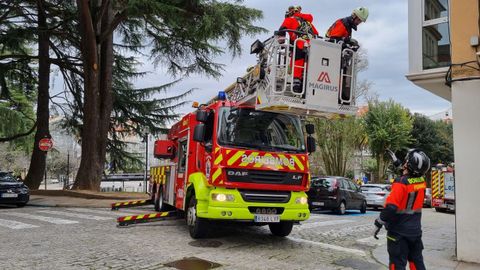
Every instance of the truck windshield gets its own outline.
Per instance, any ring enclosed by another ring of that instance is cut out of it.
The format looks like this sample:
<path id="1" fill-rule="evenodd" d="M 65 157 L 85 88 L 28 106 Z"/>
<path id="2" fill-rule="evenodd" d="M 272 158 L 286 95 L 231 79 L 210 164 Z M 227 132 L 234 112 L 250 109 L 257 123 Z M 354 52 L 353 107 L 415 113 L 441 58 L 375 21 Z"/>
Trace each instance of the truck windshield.
<path id="1" fill-rule="evenodd" d="M 219 126 L 218 141 L 221 145 L 241 148 L 256 149 L 264 151 L 275 151 L 299 153 L 305 151 L 304 137 L 302 132 L 299 117 L 283 114 L 260 111 L 248 108 L 221 108 L 219 116 Z"/>

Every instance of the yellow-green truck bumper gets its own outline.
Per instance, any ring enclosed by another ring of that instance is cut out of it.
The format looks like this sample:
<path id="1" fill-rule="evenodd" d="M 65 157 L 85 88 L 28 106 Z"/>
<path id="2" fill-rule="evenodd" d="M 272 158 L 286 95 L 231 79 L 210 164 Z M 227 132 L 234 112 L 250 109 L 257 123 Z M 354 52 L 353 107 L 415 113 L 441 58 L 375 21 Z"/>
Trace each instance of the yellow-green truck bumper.
<path id="1" fill-rule="evenodd" d="M 197 209 L 197 213 L 198 217 L 210 219 L 248 221 L 255 221 L 255 208 L 263 208 L 268 209 L 277 208 L 281 213 L 277 213 L 280 217 L 280 221 L 303 221 L 309 218 L 310 214 L 307 201 L 307 195 L 303 192 L 291 192 L 290 200 L 286 203 L 268 203 L 246 202 L 243 199 L 239 191 L 235 189 L 215 188 L 210 190 L 208 196 L 208 200 L 198 200 Z M 220 201 L 217 199 L 223 196 L 226 200 Z M 262 214 L 273 214 L 271 213 L 259 213 Z"/>

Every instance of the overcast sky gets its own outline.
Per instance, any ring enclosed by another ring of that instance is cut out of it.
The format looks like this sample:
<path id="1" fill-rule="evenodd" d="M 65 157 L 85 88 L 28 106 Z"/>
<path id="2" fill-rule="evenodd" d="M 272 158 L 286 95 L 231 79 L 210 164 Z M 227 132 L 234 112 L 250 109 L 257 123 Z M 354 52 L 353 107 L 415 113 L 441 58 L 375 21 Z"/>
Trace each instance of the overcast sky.
<path id="1" fill-rule="evenodd" d="M 407 0 L 390 0 L 386 1 L 370 0 L 338 0 L 334 1 L 318 0 L 290 1 L 278 0 L 246 0 L 243 5 L 263 11 L 264 18 L 256 23 L 271 32 L 260 35 L 257 39 L 264 40 L 277 30 L 284 18 L 284 13 L 289 5 L 301 5 L 304 13 L 311 13 L 314 17 L 314 24 L 322 36 L 328 28 L 336 19 L 348 16 L 355 7 L 364 6 L 370 10 L 370 15 L 367 22 L 358 26 L 358 31 L 353 33 L 353 37 L 358 40 L 363 48 L 368 52 L 369 69 L 359 74 L 359 79 L 367 79 L 373 83 L 372 91 L 377 92 L 381 100 L 387 100 L 391 98 L 414 112 L 418 112 L 428 115 L 432 115 L 450 108 L 451 103 L 416 86 L 404 77 L 408 72 L 408 23 Z M 242 43 L 243 52 L 241 56 L 235 59 L 228 55 L 216 60 L 226 65 L 222 76 L 219 80 L 198 76 L 193 76 L 184 80 L 172 89 L 171 93 L 180 92 L 186 89 L 199 88 L 188 99 L 193 101 L 206 102 L 227 86 L 234 82 L 236 77 L 244 75 L 246 68 L 255 64 L 255 57 L 249 54 L 250 44 L 257 38 L 243 38 Z M 134 84 L 138 87 L 149 87 L 170 81 L 162 69 L 155 69 L 150 65 L 145 65 L 142 70 L 152 72 Z M 192 111 L 190 107 L 185 107 L 184 112 Z"/>

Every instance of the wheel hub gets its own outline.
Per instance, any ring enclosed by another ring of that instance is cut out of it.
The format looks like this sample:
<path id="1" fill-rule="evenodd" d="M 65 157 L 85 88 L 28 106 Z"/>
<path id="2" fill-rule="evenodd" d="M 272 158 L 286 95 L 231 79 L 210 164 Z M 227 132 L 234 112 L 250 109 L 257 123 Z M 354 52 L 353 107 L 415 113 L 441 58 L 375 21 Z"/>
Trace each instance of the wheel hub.
<path id="1" fill-rule="evenodd" d="M 187 217 L 187 224 L 190 226 L 194 226 L 196 219 L 196 212 L 195 207 L 190 207 L 188 208 Z"/>

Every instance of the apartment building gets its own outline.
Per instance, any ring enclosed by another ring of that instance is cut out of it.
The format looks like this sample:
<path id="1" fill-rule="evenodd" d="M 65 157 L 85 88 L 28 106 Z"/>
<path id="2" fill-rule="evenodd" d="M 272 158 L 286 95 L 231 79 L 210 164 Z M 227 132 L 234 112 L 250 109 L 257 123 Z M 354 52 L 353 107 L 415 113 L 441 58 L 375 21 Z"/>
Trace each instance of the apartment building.
<path id="1" fill-rule="evenodd" d="M 456 236 L 457 256 L 458 260 L 480 263 L 480 235 L 478 228 L 480 221 L 480 210 L 477 197 L 480 191 L 480 174 L 478 168 L 480 153 L 480 50 L 479 46 L 480 38 L 480 0 L 409 0 L 409 73 L 406 77 L 415 84 L 424 89 L 451 102 L 452 106 L 452 112 L 455 117 L 453 124 L 455 164 L 456 220 Z"/>

